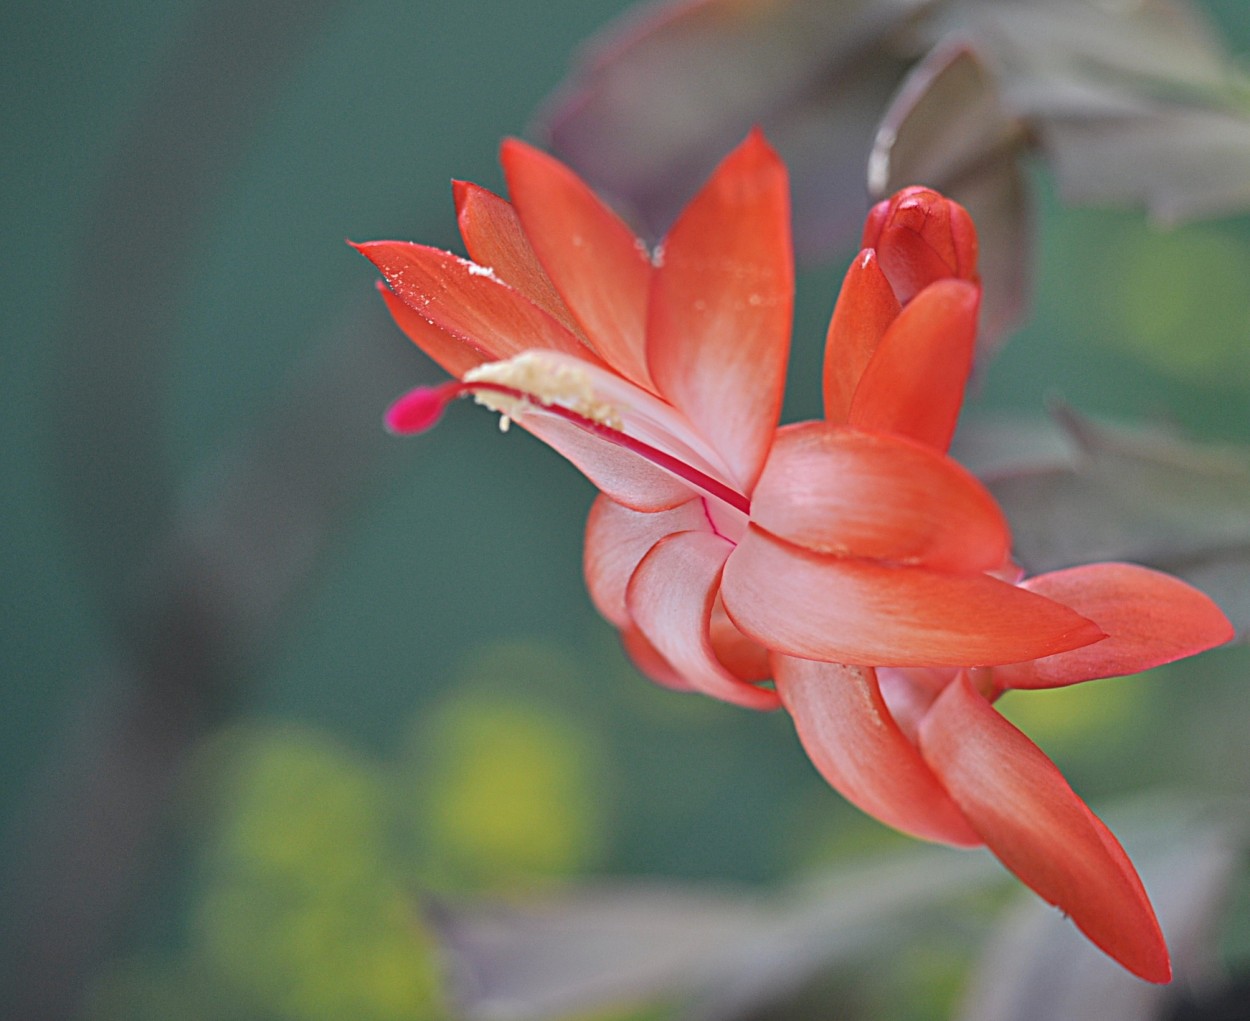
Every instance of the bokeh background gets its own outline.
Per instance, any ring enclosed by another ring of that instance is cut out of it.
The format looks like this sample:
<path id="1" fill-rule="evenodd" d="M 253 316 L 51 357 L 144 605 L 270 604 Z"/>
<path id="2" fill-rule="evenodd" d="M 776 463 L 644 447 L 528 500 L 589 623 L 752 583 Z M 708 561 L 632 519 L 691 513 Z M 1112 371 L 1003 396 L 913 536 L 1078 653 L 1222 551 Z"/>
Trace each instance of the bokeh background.
<path id="1" fill-rule="evenodd" d="M 593 491 L 568 465 L 521 433 L 500 437 L 494 417 L 462 405 L 429 437 L 398 441 L 380 429 L 385 402 L 436 372 L 392 327 L 371 288 L 375 274 L 342 240 L 397 237 L 457 248 L 449 179 L 460 176 L 502 190 L 495 150 L 501 136 L 524 133 L 582 41 L 629 5 L 605 0 L 464 3 L 271 2 L 7 5 L 0 17 L 4 267 L 3 440 L 0 767 L 6 989 L 32 1018 L 445 1018 L 440 975 L 416 906 L 422 892 L 496 894 L 590 876 L 649 875 L 769 886 L 904 842 L 844 804 L 814 774 L 783 715 L 761 716 L 651 687 L 628 664 L 581 588 L 580 533 Z M 1039 416 L 1053 395 L 1090 414 L 1172 425 L 1198 440 L 1250 443 L 1250 221 L 1238 217 L 1162 232 L 1133 212 L 1061 208 L 1039 167 L 1043 204 L 1036 309 L 981 381 L 969 413 Z M 1243 646 L 1137 678 L 1008 700 L 1005 706 L 1097 807 L 1158 789 L 1243 798 L 1250 789 L 1250 658 Z M 975 946 L 984 908 L 969 908 L 966 939 L 898 947 L 887 980 L 854 993 L 866 1016 L 942 1017 Z M 816 415 L 821 338 L 849 252 L 801 274 L 789 417 Z M 1250 52 L 1250 15 L 1238 0 L 1207 4 L 1236 53 Z M 1225 949 L 1234 959 L 1246 945 L 1234 924 Z"/>

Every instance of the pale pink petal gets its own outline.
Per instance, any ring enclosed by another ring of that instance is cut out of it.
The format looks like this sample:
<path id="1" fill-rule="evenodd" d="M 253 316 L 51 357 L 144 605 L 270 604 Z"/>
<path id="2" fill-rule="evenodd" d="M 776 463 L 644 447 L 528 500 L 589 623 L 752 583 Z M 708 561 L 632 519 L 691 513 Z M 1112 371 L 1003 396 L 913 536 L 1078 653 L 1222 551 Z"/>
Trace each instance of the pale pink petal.
<path id="1" fill-rule="evenodd" d="M 917 744 L 920 723 L 937 697 L 958 673 L 957 668 L 881 667 L 876 670 L 878 686 L 887 708 L 909 741 Z"/>
<path id="2" fill-rule="evenodd" d="M 620 420 L 625 433 L 676 458 L 685 464 L 722 482 L 728 482 L 728 474 L 716 451 L 696 432 L 688 419 L 681 411 L 605 367 L 588 365 L 563 353 L 543 352 L 531 356 L 554 375 L 564 372 L 577 374 L 587 381 L 597 403 L 612 411 Z"/>
<path id="3" fill-rule="evenodd" d="M 916 750 L 900 729 L 885 706 L 872 668 L 814 661 L 779 655 L 774 656 L 775 681 L 783 704 L 793 718 L 800 741 L 815 766 L 828 783 L 859 808 L 892 827 L 923 839 L 968 846 L 982 843 Z"/>
<path id="4" fill-rule="evenodd" d="M 581 335 L 581 329 L 538 260 L 512 205 L 486 189 L 468 182 L 456 181 L 453 185 L 459 228 L 469 255 L 478 265 L 492 269 L 497 277 L 516 289 L 574 333 Z"/>
<path id="5" fill-rule="evenodd" d="M 724 609 L 723 602 L 718 596 L 714 605 L 709 625 L 710 640 L 717 659 L 740 680 L 753 682 L 772 679 L 772 669 L 770 653 L 767 649 L 743 635 L 732 622 Z"/>
<path id="6" fill-rule="evenodd" d="M 606 362 L 634 382 L 650 389 L 651 381 L 647 367 L 645 333 L 648 288 L 652 269 L 649 257 L 630 229 L 567 167 L 554 158 L 518 140 L 505 141 L 501 155 L 512 201 L 540 263 L 593 345 Z"/>
<path id="7" fill-rule="evenodd" d="M 815 422 L 784 427 L 778 434 L 752 498 L 752 521 L 775 535 L 815 551 L 917 564 L 936 569 L 970 573 L 999 568 L 1009 556 L 1010 536 L 1005 518 L 990 494 L 968 471 L 933 449 L 903 438 Z"/>
<path id="8" fill-rule="evenodd" d="M 882 666 L 967 666 L 1014 662 L 1085 645 L 1102 637 L 1097 627 L 1065 606 L 985 575 L 955 575 L 861 559 L 822 555 L 785 543 L 753 525 L 726 565 L 721 592 L 727 612 L 741 631 L 759 643 L 790 655 L 833 662 Z"/>
<path id="9" fill-rule="evenodd" d="M 654 511 L 674 506 L 699 493 L 711 493 L 745 509 L 746 499 L 726 485 L 724 470 L 704 456 L 705 446 L 679 411 L 605 367 L 590 364 L 562 352 L 532 351 L 516 363 L 496 366 L 487 379 L 532 395 L 528 403 L 505 407 L 508 415 L 568 458 L 607 495 L 635 510 Z M 578 413 L 580 425 L 561 417 L 561 409 Z M 600 417 L 595 421 L 585 417 L 592 413 Z"/>
<path id="10" fill-rule="evenodd" d="M 977 285 L 955 278 L 935 281 L 904 307 L 883 337 L 862 376 L 854 396 L 848 420 L 851 425 L 870 431 L 883 431 L 907 436 L 943 451 L 953 435 L 971 365 L 976 336 L 980 290 Z"/>
<path id="11" fill-rule="evenodd" d="M 663 396 L 682 409 L 727 463 L 734 483 L 747 493 L 759 475 L 780 413 L 791 324 L 793 272 L 786 170 L 759 133 L 754 133 L 725 160 L 679 218 L 664 243 L 652 286 L 647 352 L 651 373 Z"/>
<path id="12" fill-rule="evenodd" d="M 392 291 L 417 314 L 456 338 L 498 358 L 508 358 L 533 348 L 561 351 L 596 365 L 601 360 L 567 328 L 521 293 L 494 276 L 494 272 L 445 251 L 405 242 L 379 241 L 354 246 L 381 271 Z"/>
<path id="13" fill-rule="evenodd" d="M 672 667 L 639 630 L 632 627 L 620 628 L 620 636 L 623 648 L 640 673 L 658 685 L 680 692 L 692 692 L 696 690 L 683 678 Z"/>
<path id="14" fill-rule="evenodd" d="M 632 625 L 626 607 L 626 590 L 631 576 L 646 553 L 662 538 L 676 532 L 710 528 L 702 500 L 692 499 L 669 510 L 652 513 L 639 513 L 600 495 L 596 500 L 588 517 L 585 540 L 584 569 L 588 590 L 597 609 L 612 625 L 623 629 Z"/>
<path id="15" fill-rule="evenodd" d="M 654 546 L 639 565 L 628 586 L 627 606 L 630 617 L 656 650 L 689 685 L 716 698 L 751 708 L 771 710 L 779 705 L 776 692 L 742 682 L 718 661 L 709 639 L 709 623 L 724 562 L 733 548 L 731 543 L 708 531 L 691 531 L 668 536 Z"/>
<path id="16" fill-rule="evenodd" d="M 827 331 L 823 377 L 825 417 L 836 424 L 845 424 L 849 416 L 855 391 L 872 356 L 890 324 L 899 314 L 900 304 L 880 267 L 875 250 L 868 249 L 861 252 L 847 272 Z"/>
<path id="17" fill-rule="evenodd" d="M 1232 625 L 1211 598 L 1177 578 L 1136 565 L 1121 563 L 1097 563 L 1049 573 L 1025 581 L 1023 587 L 1065 604 L 1096 623 L 1109 637 L 1093 645 L 1029 662 L 995 669 L 995 682 L 1010 688 L 1040 688 L 1062 686 L 1092 679 L 1135 673 L 1209 649 L 1233 638 Z"/>
<path id="18" fill-rule="evenodd" d="M 638 512 L 653 512 L 666 510 L 688 501 L 697 494 L 690 486 L 637 453 L 612 443 L 570 422 L 535 412 L 518 415 L 516 423 L 542 440 L 576 466 L 601 492 L 615 501 Z"/>
<path id="19" fill-rule="evenodd" d="M 436 326 L 423 315 L 419 314 L 379 282 L 378 288 L 396 324 L 424 353 L 450 374 L 458 378 L 470 369 L 484 362 L 497 360 L 498 356 L 493 350 L 489 350 L 475 340 L 456 337 Z"/>
<path id="20" fill-rule="evenodd" d="M 1171 973 L 1166 946 L 1149 900 L 1128 857 L 1113 836 L 1069 786 L 1052 762 L 1023 734 L 1005 719 L 974 689 L 966 673 L 945 689 L 921 725 L 921 751 L 952 797 L 992 852 L 1031 889 L 1066 913 L 1093 942 L 1135 974 L 1152 982 L 1168 982 Z"/>

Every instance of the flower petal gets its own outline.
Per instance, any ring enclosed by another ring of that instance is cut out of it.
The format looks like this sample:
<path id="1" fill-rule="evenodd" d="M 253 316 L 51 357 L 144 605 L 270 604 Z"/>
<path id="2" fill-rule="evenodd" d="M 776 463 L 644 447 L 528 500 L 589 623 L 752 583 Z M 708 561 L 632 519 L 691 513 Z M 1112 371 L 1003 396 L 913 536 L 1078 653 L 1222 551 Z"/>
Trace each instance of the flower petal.
<path id="1" fill-rule="evenodd" d="M 710 528 L 702 500 L 692 499 L 669 510 L 641 514 L 600 495 L 592 507 L 587 521 L 584 557 L 584 571 L 589 592 L 597 609 L 612 625 L 623 629 L 632 625 L 626 606 L 626 592 L 629 580 L 644 556 L 662 538 L 676 532 Z"/>
<path id="2" fill-rule="evenodd" d="M 1014 662 L 1085 645 L 1102 637 L 1097 627 L 1066 607 L 986 575 L 955 575 L 861 559 L 823 555 L 785 543 L 753 525 L 726 565 L 721 592 L 729 616 L 746 635 L 776 651 L 822 661 L 881 666 L 969 666 Z"/>
<path id="3" fill-rule="evenodd" d="M 845 276 L 827 332 L 823 378 L 825 416 L 829 421 L 840 424 L 847 422 L 856 388 L 872 356 L 890 324 L 899 314 L 900 304 L 882 270 L 875 251 L 867 248 L 858 255 Z"/>
<path id="4" fill-rule="evenodd" d="M 667 510 L 690 500 L 696 493 L 687 484 L 637 453 L 611 443 L 573 423 L 534 412 L 521 414 L 516 419 L 516 423 L 546 443 L 576 466 L 604 495 L 636 512 L 654 512 Z"/>
<path id="5" fill-rule="evenodd" d="M 467 371 L 485 362 L 496 360 L 498 355 L 475 340 L 459 338 L 441 329 L 409 306 L 379 281 L 378 289 L 396 324 L 420 350 L 451 375 L 459 378 Z"/>
<path id="6" fill-rule="evenodd" d="M 501 155 L 511 197 L 537 258 L 596 350 L 608 364 L 640 386 L 651 388 L 651 378 L 647 368 L 645 336 L 647 296 L 652 267 L 647 253 L 631 231 L 574 172 L 554 158 L 514 138 L 503 143 Z"/>
<path id="7" fill-rule="evenodd" d="M 521 293 L 495 276 L 491 270 L 439 249 L 404 242 L 378 241 L 354 246 L 381 271 L 392 291 L 419 315 L 452 336 L 483 351 L 492 352 L 496 359 L 508 358 L 533 348 L 561 351 L 597 365 L 600 359 L 564 326 Z"/>
<path id="8" fill-rule="evenodd" d="M 651 511 L 672 507 L 699 492 L 709 492 L 744 511 L 748 501 L 725 482 L 725 472 L 684 416 L 659 398 L 608 369 L 560 352 L 531 350 L 515 358 L 489 365 L 474 374 L 468 387 L 483 387 L 477 399 L 505 414 L 558 450 L 578 467 L 608 496 L 636 510 Z M 504 387 L 508 392 L 492 398 L 488 386 Z M 578 418 L 577 424 L 568 420 L 569 413 Z"/>
<path id="9" fill-rule="evenodd" d="M 695 431 L 688 419 L 678 410 L 646 390 L 630 382 L 606 367 L 590 365 L 564 354 L 552 352 L 532 352 L 526 355 L 524 377 L 539 384 L 547 380 L 581 379 L 593 396 L 593 403 L 620 420 L 620 431 L 668 455 L 726 485 L 728 473 L 716 453 Z"/>
<path id="10" fill-rule="evenodd" d="M 999 568 L 1010 554 L 1010 536 L 1006 520 L 987 490 L 961 466 L 932 449 L 898 437 L 814 422 L 785 427 L 779 432 L 752 497 L 752 520 L 769 532 L 812 551 L 920 564 L 936 569 L 970 573 Z"/>
<path id="11" fill-rule="evenodd" d="M 973 688 L 966 671 L 942 693 L 920 726 L 920 750 L 964 814 L 994 854 L 1031 889 L 1066 913 L 1094 943 L 1139 977 L 1164 983 L 1171 978 L 1167 950 L 1151 905 L 1132 864 L 1114 837 L 1072 790 L 1053 763 L 1028 738 L 1007 721 Z"/>
<path id="12" fill-rule="evenodd" d="M 819 662 L 779 655 L 774 657 L 774 676 L 783 705 L 793 717 L 801 744 L 822 776 L 849 801 L 886 824 L 920 838 L 966 846 L 982 843 L 913 745 L 908 741 L 885 707 L 872 667 Z"/>
<path id="13" fill-rule="evenodd" d="M 1132 564 L 1098 563 L 1040 575 L 1023 583 L 1023 587 L 1065 604 L 1095 622 L 1109 637 L 1093 645 L 1028 662 L 994 669 L 995 682 L 1009 688 L 1040 688 L 1062 686 L 1092 679 L 1135 673 L 1197 653 L 1226 642 L 1233 637 L 1233 627 L 1218 606 L 1203 593 L 1173 576 Z"/>
<path id="14" fill-rule="evenodd" d="M 935 281 L 904 307 L 883 337 L 865 371 L 854 396 L 848 420 L 851 425 L 869 431 L 882 431 L 904 435 L 944 451 L 949 446 L 962 401 L 975 343 L 980 290 L 977 285 L 955 278 Z"/>
<path id="15" fill-rule="evenodd" d="M 926 187 L 912 185 L 872 208 L 865 224 L 862 246 L 875 248 L 881 260 L 881 266 L 900 302 L 905 304 L 935 281 L 953 276 L 975 282 L 978 251 L 977 233 L 971 217 L 961 205 Z"/>
<path id="16" fill-rule="evenodd" d="M 623 648 L 637 669 L 647 678 L 657 684 L 675 691 L 686 692 L 696 691 L 672 667 L 639 630 L 631 626 L 620 629 L 620 637 Z"/>
<path id="17" fill-rule="evenodd" d="M 581 329 L 540 263 L 512 205 L 489 190 L 468 182 L 455 181 L 453 187 L 460 231 L 469 255 L 478 265 L 492 269 L 497 277 L 519 291 L 572 332 L 581 335 Z"/>
<path id="18" fill-rule="evenodd" d="M 662 260 L 653 277 L 647 344 L 648 361 L 659 392 L 681 409 L 728 463 L 734 484 L 747 493 L 758 477 L 780 414 L 794 290 L 787 179 L 784 166 L 757 131 L 729 155 L 683 212 L 662 246 Z"/>
<path id="19" fill-rule="evenodd" d="M 881 667 L 876 669 L 877 683 L 888 711 L 910 742 L 918 744 L 919 724 L 933 703 L 958 672 L 958 668 L 892 667 Z"/>
<path id="20" fill-rule="evenodd" d="M 770 710 L 780 705 L 776 692 L 744 683 L 722 665 L 716 657 L 709 639 L 709 623 L 725 558 L 734 550 L 731 543 L 708 531 L 688 531 L 665 537 L 650 550 L 636 569 L 627 589 L 627 608 L 635 624 L 655 649 L 693 687 L 721 700 L 751 708 Z"/>
<path id="21" fill-rule="evenodd" d="M 709 636 L 716 658 L 732 673 L 741 680 L 750 682 L 771 680 L 772 676 L 771 656 L 767 649 L 742 634 L 729 618 L 718 594 L 709 623 Z"/>

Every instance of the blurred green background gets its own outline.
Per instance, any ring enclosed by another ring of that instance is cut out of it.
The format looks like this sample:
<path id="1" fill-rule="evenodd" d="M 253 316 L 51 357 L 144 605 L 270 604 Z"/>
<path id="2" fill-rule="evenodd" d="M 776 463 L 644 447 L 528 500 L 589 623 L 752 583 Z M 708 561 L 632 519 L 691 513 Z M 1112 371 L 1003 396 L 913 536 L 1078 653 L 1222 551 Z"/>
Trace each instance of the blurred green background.
<path id="1" fill-rule="evenodd" d="M 3 571 L 0 815 L 9 902 L 5 980 L 19 987 L 32 945 L 63 943 L 64 1000 L 86 983 L 85 1018 L 442 1018 L 428 938 L 414 923 L 417 890 L 504 891 L 573 875 L 636 873 L 766 883 L 901 840 L 849 808 L 814 775 L 782 714 L 760 716 L 652 687 L 633 672 L 581 588 L 580 533 L 593 491 L 568 465 L 521 433 L 500 437 L 493 416 L 458 406 L 432 436 L 400 442 L 381 431 L 384 403 L 434 372 L 389 323 L 371 288 L 375 274 L 342 240 L 401 237 L 457 248 L 449 178 L 503 188 L 494 150 L 501 136 L 522 133 L 583 39 L 628 6 L 624 2 L 320 3 L 9 4 L 0 16 L 4 234 Z M 1163 234 L 1132 213 L 1062 209 L 1046 192 L 1035 314 L 983 379 L 971 411 L 1039 414 L 1051 394 L 1089 413 L 1172 423 L 1198 438 L 1245 444 L 1250 435 L 1250 222 L 1221 220 Z M 1155 786 L 1244 796 L 1250 785 L 1246 648 L 1132 679 L 1011 700 L 1008 709 L 1096 805 Z M 815 414 L 823 332 L 844 263 L 802 273 L 789 416 Z M 1250 50 L 1250 14 L 1234 0 L 1210 6 L 1238 53 Z M 132 777 L 143 801 L 109 800 Z M 135 839 L 96 840 L 114 824 Z"/>

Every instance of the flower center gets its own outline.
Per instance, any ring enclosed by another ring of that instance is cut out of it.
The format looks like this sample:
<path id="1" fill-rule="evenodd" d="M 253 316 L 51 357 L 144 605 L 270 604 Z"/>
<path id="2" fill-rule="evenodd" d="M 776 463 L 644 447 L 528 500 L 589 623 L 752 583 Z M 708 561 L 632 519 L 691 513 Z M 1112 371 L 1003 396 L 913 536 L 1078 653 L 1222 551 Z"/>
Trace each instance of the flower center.
<path id="1" fill-rule="evenodd" d="M 613 406 L 597 398 L 588 374 L 574 366 L 565 364 L 553 364 L 530 353 L 524 353 L 512 359 L 479 365 L 465 373 L 465 384 L 496 384 L 507 389 L 478 389 L 473 392 L 476 402 L 501 413 L 500 430 L 506 432 L 510 420 L 521 413 L 534 410 L 536 405 L 546 408 L 561 407 L 610 430 L 621 431 L 623 426 L 620 414 Z M 521 399 L 513 396 L 513 392 L 522 393 Z"/>
<path id="2" fill-rule="evenodd" d="M 506 431 L 511 421 L 524 414 L 540 413 L 563 419 L 608 442 L 639 455 L 698 489 L 746 515 L 750 511 L 749 500 L 731 487 L 673 454 L 626 432 L 624 412 L 596 395 L 590 375 L 573 365 L 562 364 L 527 353 L 508 360 L 480 365 L 466 373 L 463 381 L 414 389 L 400 398 L 386 412 L 387 429 L 397 434 L 418 434 L 435 426 L 452 400 L 466 396 L 501 414 L 500 427 Z"/>

